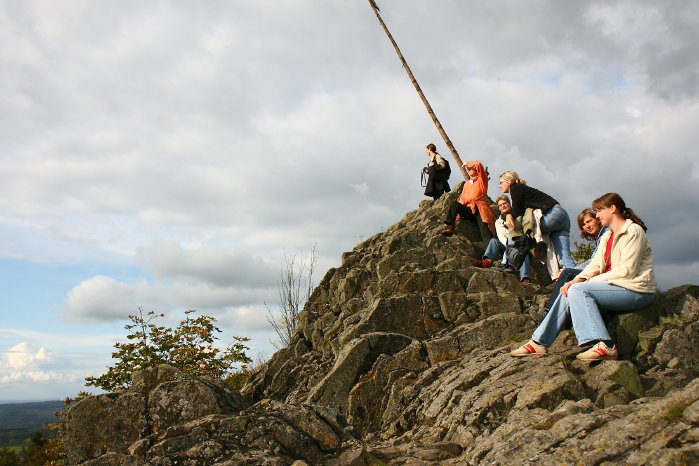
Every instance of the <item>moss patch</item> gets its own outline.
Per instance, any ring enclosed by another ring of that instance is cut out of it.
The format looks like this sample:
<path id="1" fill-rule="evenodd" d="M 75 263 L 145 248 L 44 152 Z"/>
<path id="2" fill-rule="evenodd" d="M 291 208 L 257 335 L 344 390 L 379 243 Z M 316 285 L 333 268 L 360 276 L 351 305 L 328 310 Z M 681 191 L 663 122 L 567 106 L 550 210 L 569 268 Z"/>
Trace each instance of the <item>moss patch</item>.
<path id="1" fill-rule="evenodd" d="M 674 403 L 664 410 L 663 414 L 663 418 L 669 422 L 675 421 L 681 417 L 684 411 L 685 405 L 681 403 Z"/>

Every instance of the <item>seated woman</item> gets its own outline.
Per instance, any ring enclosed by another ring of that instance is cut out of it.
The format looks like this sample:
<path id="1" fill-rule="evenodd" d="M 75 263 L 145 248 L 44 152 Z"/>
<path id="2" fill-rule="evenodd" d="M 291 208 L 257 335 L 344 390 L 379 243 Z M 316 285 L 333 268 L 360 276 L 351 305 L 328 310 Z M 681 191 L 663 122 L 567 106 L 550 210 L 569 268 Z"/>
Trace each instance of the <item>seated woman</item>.
<path id="1" fill-rule="evenodd" d="M 593 256 L 598 246 L 601 236 L 610 228 L 607 226 L 603 226 L 597 218 L 595 212 L 589 208 L 585 208 L 579 214 L 577 218 L 577 223 L 581 233 L 581 237 L 586 240 L 594 240 L 595 244 L 591 251 Z M 553 289 L 545 308 L 545 312 L 548 312 L 559 295 L 561 287 L 567 282 L 574 278 L 590 263 L 591 258 L 573 268 L 567 268 L 563 269 L 554 284 Z"/>
<path id="2" fill-rule="evenodd" d="M 564 268 L 574 268 L 576 264 L 570 253 L 569 231 L 570 227 L 570 219 L 567 213 L 553 197 L 534 188 L 527 186 L 525 180 L 519 178 L 518 174 L 513 171 L 506 171 L 500 175 L 500 188 L 505 193 L 509 193 L 511 198 L 512 211 L 507 217 L 507 226 L 514 227 L 515 218 L 523 216 L 527 208 L 540 209 L 543 214 L 540 224 L 541 231 L 548 234 L 554 247 L 558 263 Z"/>
<path id="3" fill-rule="evenodd" d="M 502 259 L 502 263 L 506 265 L 506 246 L 513 243 L 514 239 L 523 235 L 521 224 L 515 222 L 515 228 L 509 228 L 505 223 L 506 215 L 510 213 L 511 207 L 509 198 L 505 195 L 501 195 L 496 199 L 496 203 L 501 214 L 496 221 L 495 225 L 497 236 L 490 239 L 485 251 L 482 259 L 474 259 L 474 263 L 478 266 L 484 268 L 490 268 L 495 260 Z M 530 258 L 527 256 L 523 264 L 519 270 L 521 282 L 527 284 L 531 283 L 530 277 L 531 269 Z"/>
<path id="4" fill-rule="evenodd" d="M 616 193 L 607 193 L 594 201 L 592 206 L 601 224 L 611 229 L 600 238 L 600 245 L 591 261 L 580 274 L 561 288 L 561 293 L 544 319 L 534 332 L 530 341 L 509 354 L 514 357 L 545 355 L 549 346 L 554 342 L 559 333 L 571 322 L 579 345 L 595 344 L 589 349 L 577 355 L 577 359 L 588 361 L 618 359 L 618 351 L 610 336 L 600 313 L 600 308 L 606 311 L 619 312 L 637 310 L 650 304 L 656 291 L 652 253 L 644 224 Z"/>
<path id="5" fill-rule="evenodd" d="M 464 183 L 463 189 L 458 201 L 452 201 L 448 208 L 444 222 L 446 226 L 442 233 L 443 235 L 450 236 L 454 234 L 454 227 L 457 217 L 476 220 L 480 230 L 483 241 L 486 241 L 495 235 L 494 216 L 493 212 L 488 201 L 487 193 L 489 176 L 482 164 L 478 161 L 467 161 L 463 165 L 468 171 L 470 179 Z"/>

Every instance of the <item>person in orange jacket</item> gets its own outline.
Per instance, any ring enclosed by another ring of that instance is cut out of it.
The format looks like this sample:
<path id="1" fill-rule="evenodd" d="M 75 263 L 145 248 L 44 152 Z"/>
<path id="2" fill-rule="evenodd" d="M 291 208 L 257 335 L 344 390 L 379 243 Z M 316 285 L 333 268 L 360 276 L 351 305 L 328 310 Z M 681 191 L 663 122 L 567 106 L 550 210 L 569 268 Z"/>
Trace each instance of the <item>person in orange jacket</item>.
<path id="1" fill-rule="evenodd" d="M 487 195 L 489 175 L 479 160 L 467 161 L 462 165 L 467 169 L 470 179 L 465 182 L 460 196 L 458 201 L 454 201 L 449 205 L 444 222 L 446 226 L 442 234 L 449 236 L 454 235 L 454 225 L 458 217 L 475 220 L 479 227 L 483 240 L 486 241 L 495 236 L 495 217 L 490 205 Z"/>

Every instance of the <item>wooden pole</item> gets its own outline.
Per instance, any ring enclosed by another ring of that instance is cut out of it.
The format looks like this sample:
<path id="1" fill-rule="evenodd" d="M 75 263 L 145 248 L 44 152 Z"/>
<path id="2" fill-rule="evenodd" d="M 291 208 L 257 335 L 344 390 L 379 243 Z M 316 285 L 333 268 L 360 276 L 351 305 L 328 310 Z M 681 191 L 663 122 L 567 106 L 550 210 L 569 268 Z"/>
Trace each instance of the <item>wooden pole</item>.
<path id="1" fill-rule="evenodd" d="M 468 174 L 459 155 L 445 131 L 428 101 L 421 89 L 408 64 L 401 52 L 398 46 L 381 17 L 379 9 L 374 0 L 369 0 L 370 5 L 376 16 L 380 24 L 393 46 L 407 74 L 428 112 L 437 129 L 458 165 L 464 179 L 469 180 Z"/>

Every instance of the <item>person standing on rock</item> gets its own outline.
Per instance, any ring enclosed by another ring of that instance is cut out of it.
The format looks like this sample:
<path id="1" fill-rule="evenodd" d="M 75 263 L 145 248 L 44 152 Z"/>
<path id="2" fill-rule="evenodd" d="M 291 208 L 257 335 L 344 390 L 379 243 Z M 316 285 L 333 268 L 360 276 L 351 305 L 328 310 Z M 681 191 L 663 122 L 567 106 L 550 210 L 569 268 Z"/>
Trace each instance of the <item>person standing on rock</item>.
<path id="1" fill-rule="evenodd" d="M 511 212 L 511 206 L 509 198 L 503 194 L 496 199 L 496 203 L 501 214 L 496 221 L 495 225 L 497 236 L 490 239 L 483 256 L 481 259 L 473 259 L 476 266 L 483 268 L 490 268 L 496 260 L 502 259 L 502 263 L 506 265 L 506 248 L 508 244 L 514 244 L 515 240 L 523 235 L 522 227 L 520 223 L 515 221 L 515 227 L 509 228 L 505 222 L 506 216 Z M 525 284 L 531 283 L 530 275 L 531 269 L 530 259 L 528 255 L 519 270 L 520 276 L 520 281 Z"/>
<path id="2" fill-rule="evenodd" d="M 555 251 L 558 262 L 562 268 L 573 268 L 577 265 L 571 255 L 569 238 L 570 234 L 570 219 L 568 214 L 553 197 L 535 188 L 526 185 L 526 181 L 520 178 L 515 171 L 506 171 L 500 175 L 499 183 L 502 191 L 509 194 L 511 198 L 512 212 L 507 217 L 506 224 L 512 228 L 516 219 L 524 215 L 526 208 L 540 209 L 543 215 L 540 221 L 541 232 L 548 234 Z"/>
<path id="3" fill-rule="evenodd" d="M 530 341 L 509 354 L 514 357 L 541 356 L 547 354 L 547 347 L 551 346 L 558 335 L 570 322 L 575 333 L 579 346 L 594 345 L 589 349 L 577 355 L 577 359 L 585 361 L 613 360 L 618 358 L 618 351 L 609 334 L 601 315 L 600 309 L 613 312 L 625 312 L 640 309 L 650 304 L 657 289 L 653 269 L 653 259 L 650 243 L 645 233 L 647 229 L 642 220 L 625 203 L 618 193 L 607 193 L 594 201 L 592 205 L 601 224 L 610 228 L 600 239 L 600 245 L 590 262 L 580 274 L 561 288 L 561 293 L 544 319 L 534 332 Z"/>
<path id="4" fill-rule="evenodd" d="M 449 237 L 455 233 L 454 227 L 458 217 L 474 220 L 477 222 L 483 241 L 487 241 L 496 235 L 494 214 L 490 206 L 487 195 L 489 175 L 481 162 L 477 161 L 466 161 L 462 166 L 467 169 L 470 179 L 465 182 L 459 199 L 451 202 L 448 207 L 444 222 L 446 226 L 442 234 Z"/>
<path id="5" fill-rule="evenodd" d="M 448 181 L 451 171 L 448 163 L 437 151 L 435 144 L 430 143 L 426 147 L 426 151 L 427 155 L 430 159 L 426 167 L 423 168 L 423 174 L 422 176 L 423 182 L 426 175 L 427 179 L 424 184 L 425 188 L 424 195 L 431 197 L 435 200 L 442 196 L 442 194 L 451 190 Z"/>

